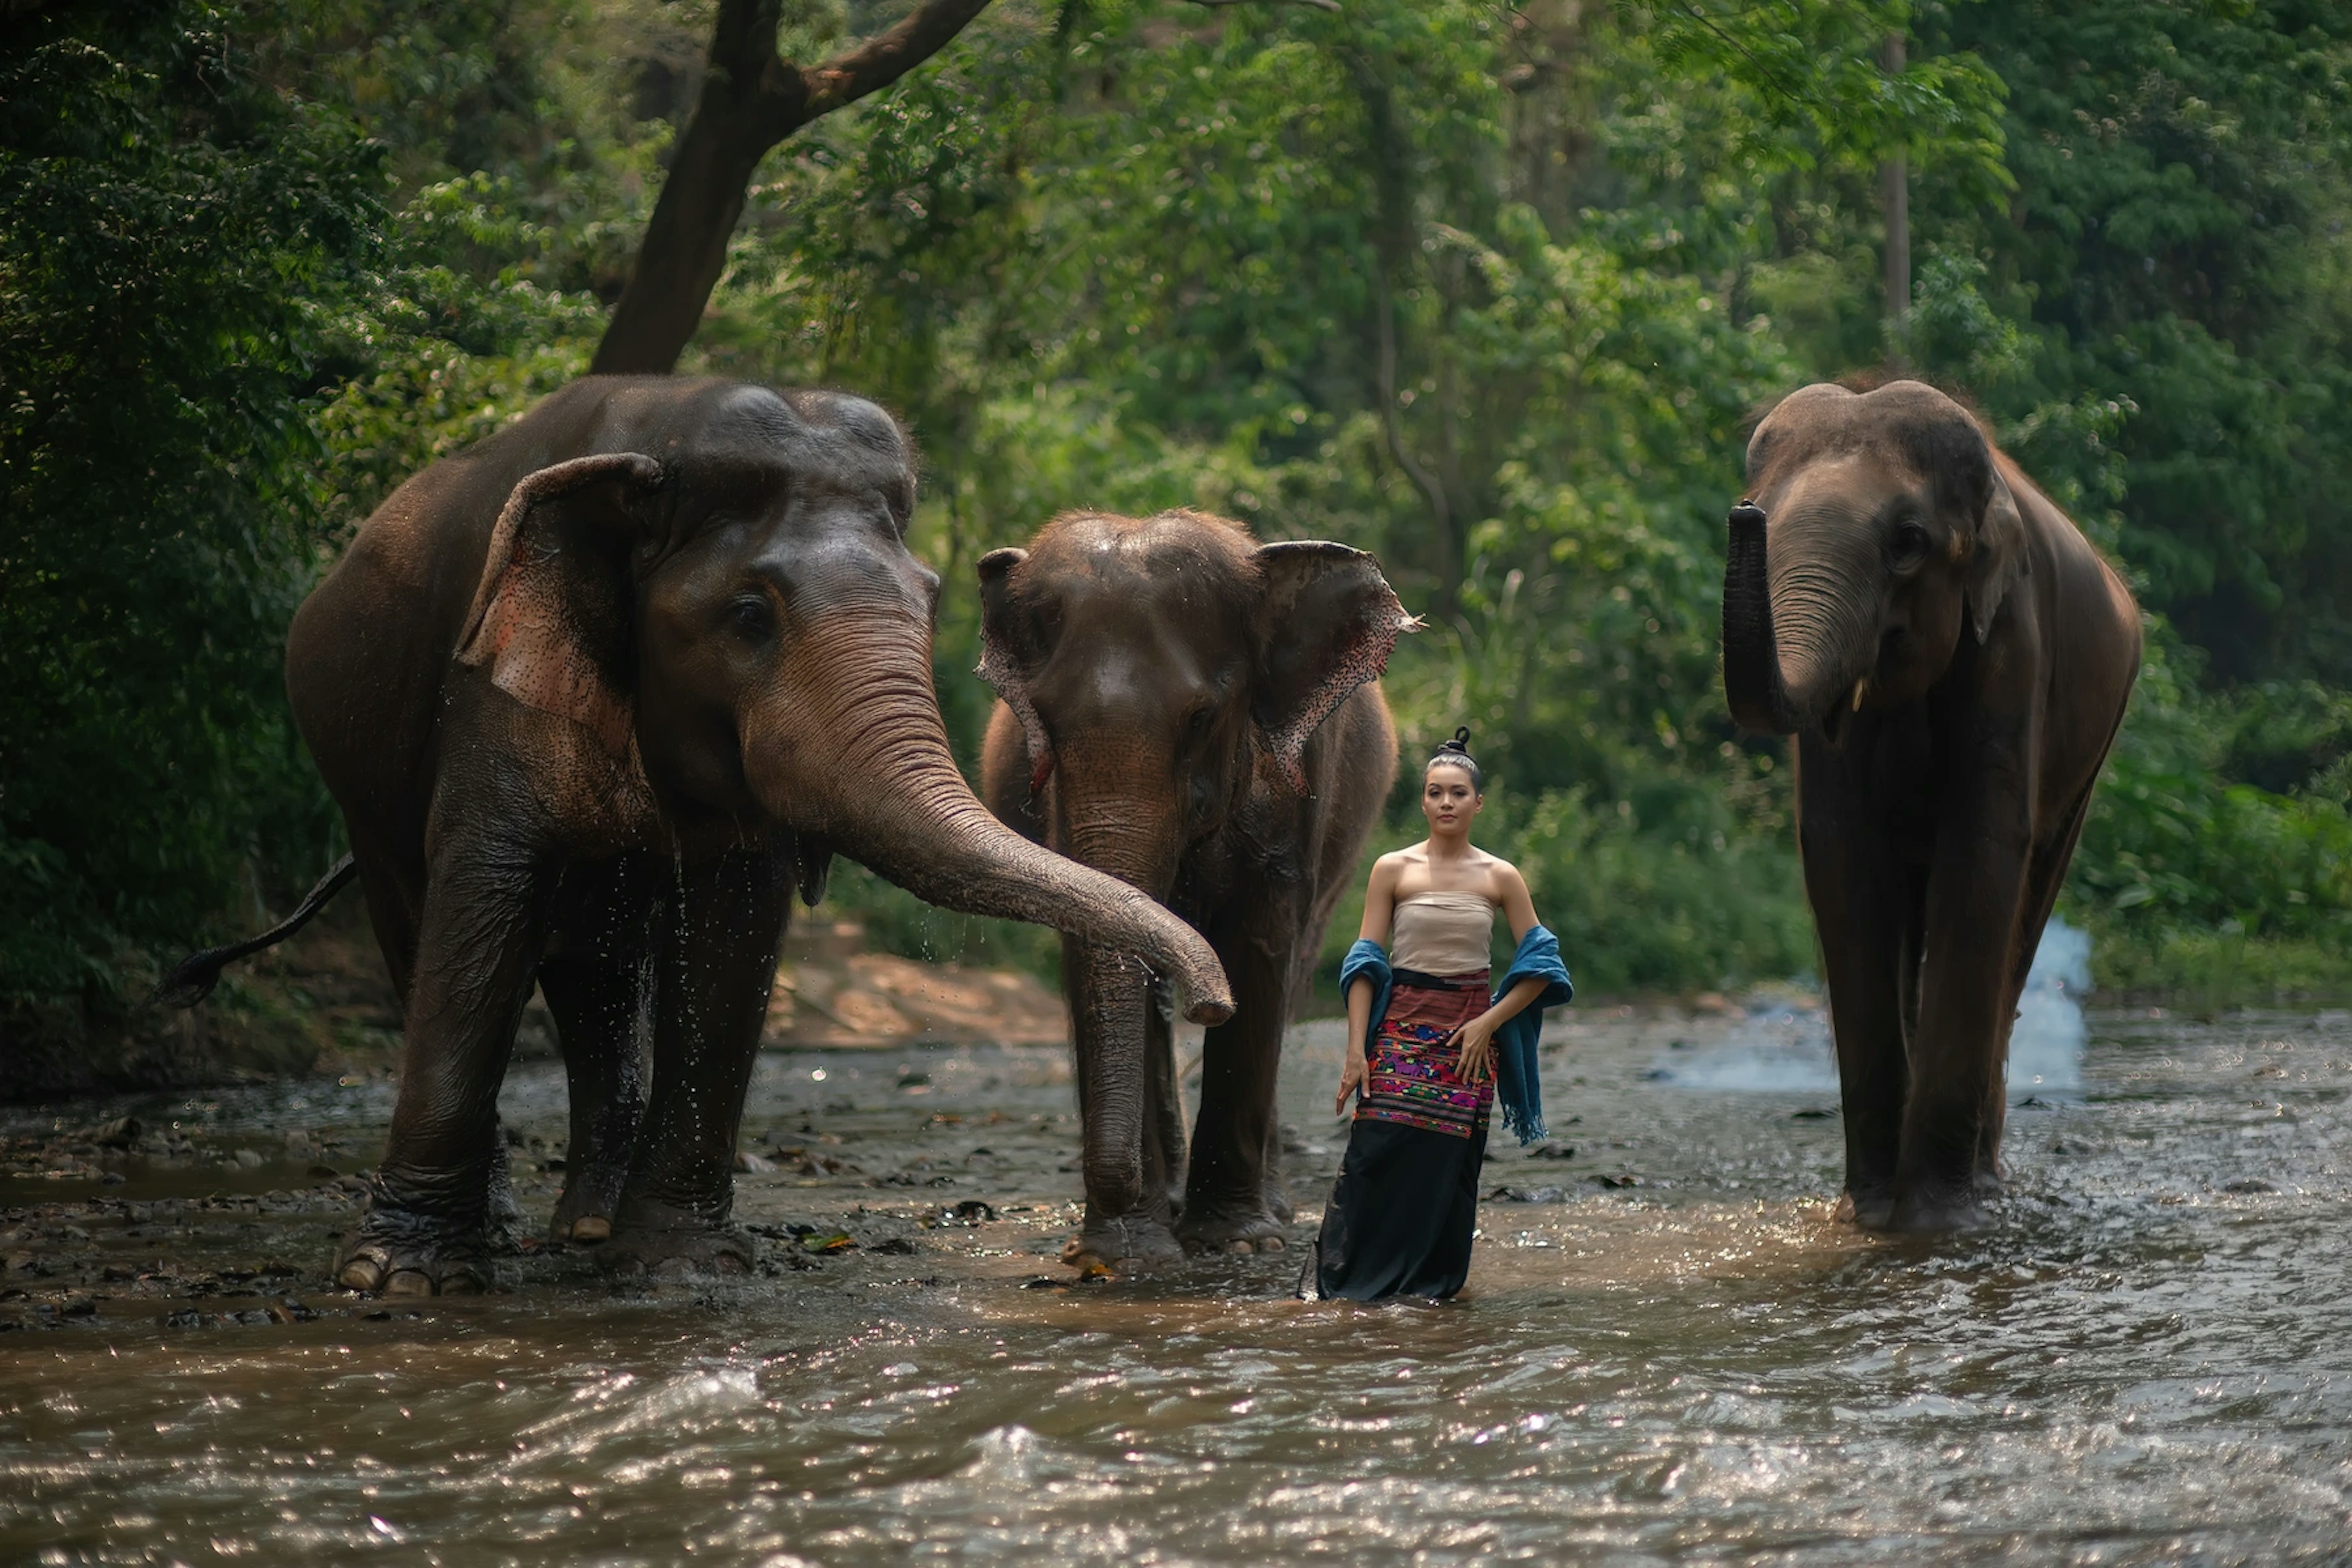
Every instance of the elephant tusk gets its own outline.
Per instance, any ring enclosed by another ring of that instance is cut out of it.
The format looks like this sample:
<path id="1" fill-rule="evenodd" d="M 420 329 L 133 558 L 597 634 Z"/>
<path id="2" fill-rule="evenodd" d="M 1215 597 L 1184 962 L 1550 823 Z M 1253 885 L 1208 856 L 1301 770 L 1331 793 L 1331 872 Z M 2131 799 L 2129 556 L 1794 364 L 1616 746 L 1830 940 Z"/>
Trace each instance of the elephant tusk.
<path id="1" fill-rule="evenodd" d="M 1852 710 L 1858 711 L 1862 706 L 1867 690 L 1868 678 L 1864 677 L 1857 680 L 1852 693 Z"/>

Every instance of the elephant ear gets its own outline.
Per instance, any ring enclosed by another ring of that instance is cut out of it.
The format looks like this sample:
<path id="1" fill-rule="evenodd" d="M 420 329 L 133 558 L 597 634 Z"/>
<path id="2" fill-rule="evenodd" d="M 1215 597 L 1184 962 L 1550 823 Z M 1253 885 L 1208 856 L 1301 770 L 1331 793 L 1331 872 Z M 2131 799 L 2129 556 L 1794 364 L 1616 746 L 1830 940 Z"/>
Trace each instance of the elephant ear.
<path id="1" fill-rule="evenodd" d="M 1011 574 L 1028 558 L 1024 550 L 1009 547 L 989 552 L 976 563 L 982 601 L 982 655 L 977 672 L 991 685 L 1022 725 L 1030 768 L 1029 790 L 1033 796 L 1042 790 L 1055 763 L 1051 743 L 1028 692 L 1030 675 L 1047 651 L 1040 646 L 1036 628 L 1016 601 Z"/>
<path id="2" fill-rule="evenodd" d="M 1406 614 L 1373 555 L 1328 541 L 1265 544 L 1255 552 L 1262 584 L 1253 621 L 1259 664 L 1250 708 L 1273 765 L 1294 793 L 1304 795 L 1309 786 L 1302 766 L 1305 749 L 1315 731 L 1350 694 L 1382 673 L 1398 636 L 1420 628 L 1420 620 Z"/>
<path id="3" fill-rule="evenodd" d="M 500 513 L 456 658 L 463 668 L 488 668 L 493 684 L 527 706 L 581 723 L 614 756 L 629 755 L 634 731 L 631 689 L 632 554 L 647 532 L 642 519 L 644 500 L 667 479 L 661 464 L 639 453 L 616 453 L 579 458 L 538 470 L 516 484 Z"/>
<path id="4" fill-rule="evenodd" d="M 1990 493 L 1977 528 L 1974 544 L 1966 567 L 1965 591 L 1972 626 L 1979 646 L 1987 639 L 1992 622 L 2011 584 L 2028 571 L 2023 521 L 2013 494 L 1996 463 L 1992 467 Z"/>

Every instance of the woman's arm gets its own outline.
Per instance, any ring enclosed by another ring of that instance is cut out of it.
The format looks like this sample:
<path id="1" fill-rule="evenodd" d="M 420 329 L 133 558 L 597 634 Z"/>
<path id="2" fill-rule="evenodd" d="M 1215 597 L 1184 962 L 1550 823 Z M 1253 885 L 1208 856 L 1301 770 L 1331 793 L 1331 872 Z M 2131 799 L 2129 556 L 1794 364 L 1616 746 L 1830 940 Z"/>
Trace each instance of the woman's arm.
<path id="1" fill-rule="evenodd" d="M 1381 857 L 1376 860 L 1368 883 L 1359 939 L 1375 942 L 1387 947 L 1393 919 L 1395 894 L 1401 872 L 1394 854 Z"/>
<path id="2" fill-rule="evenodd" d="M 1531 896 L 1520 873 L 1507 862 L 1500 862 L 1496 875 L 1497 900 L 1510 928 L 1515 944 L 1524 940 L 1528 931 L 1539 923 L 1532 905 Z"/>
<path id="3" fill-rule="evenodd" d="M 1335 1115 L 1345 1113 L 1349 1096 L 1361 1089 L 1367 1076 L 1366 1042 L 1375 987 L 1369 978 L 1360 977 L 1349 989 L 1346 1000 L 1349 1029 L 1343 1046 L 1342 1072 L 1335 1104 Z M 1392 857 L 1384 856 L 1376 861 L 1367 887 L 1360 939 L 1386 944 L 1391 924 L 1398 872 Z"/>
<path id="4" fill-rule="evenodd" d="M 1369 1070 L 1364 1049 L 1376 988 L 1369 976 L 1359 976 L 1349 989 L 1347 998 L 1348 1033 L 1343 1047 L 1342 1073 L 1335 1102 L 1335 1115 L 1345 1115 L 1349 1096 L 1362 1089 Z"/>
<path id="5" fill-rule="evenodd" d="M 1534 1004 L 1547 987 L 1544 979 L 1530 975 L 1518 982 L 1484 1013 L 1456 1031 L 1454 1040 L 1461 1051 L 1458 1071 L 1465 1080 L 1486 1077 L 1491 1072 L 1491 1039 L 1501 1026 Z M 1495 890 L 1512 931 L 1515 943 L 1524 940 L 1528 932 L 1538 924 L 1524 879 L 1509 862 L 1497 861 Z"/>

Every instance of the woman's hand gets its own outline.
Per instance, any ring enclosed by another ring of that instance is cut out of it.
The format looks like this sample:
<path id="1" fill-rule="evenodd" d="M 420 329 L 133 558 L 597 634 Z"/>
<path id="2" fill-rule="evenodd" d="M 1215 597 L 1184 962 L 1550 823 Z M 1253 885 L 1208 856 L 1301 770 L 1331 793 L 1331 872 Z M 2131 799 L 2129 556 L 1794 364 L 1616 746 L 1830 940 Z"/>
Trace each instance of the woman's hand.
<path id="1" fill-rule="evenodd" d="M 1491 1040 L 1500 1023 L 1490 1009 L 1455 1030 L 1448 1042 L 1460 1051 L 1455 1075 L 1464 1082 L 1478 1082 L 1493 1076 Z"/>
<path id="2" fill-rule="evenodd" d="M 1364 1054 L 1350 1047 L 1343 1053 L 1343 1067 L 1335 1105 L 1335 1116 L 1346 1114 L 1349 1096 L 1363 1089 L 1367 1077 L 1367 1065 Z"/>

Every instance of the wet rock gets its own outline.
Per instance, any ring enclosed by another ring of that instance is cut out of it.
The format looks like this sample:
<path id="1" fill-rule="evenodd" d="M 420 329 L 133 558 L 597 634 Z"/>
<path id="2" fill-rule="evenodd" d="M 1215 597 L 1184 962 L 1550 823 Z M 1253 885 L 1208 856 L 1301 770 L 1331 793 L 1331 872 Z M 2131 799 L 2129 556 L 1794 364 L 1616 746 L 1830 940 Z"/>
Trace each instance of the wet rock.
<path id="1" fill-rule="evenodd" d="M 1573 1159 L 1577 1152 L 1574 1145 L 1554 1142 L 1544 1142 L 1528 1151 L 1528 1159 L 1563 1161 Z"/>
<path id="2" fill-rule="evenodd" d="M 912 1241 L 904 1237 L 890 1237 L 868 1246 L 866 1250 L 876 1253 L 890 1255 L 911 1255 L 919 1250 Z"/>
<path id="3" fill-rule="evenodd" d="M 1487 1201 L 1524 1204 L 1549 1204 L 1562 1202 L 1566 1194 L 1563 1188 L 1549 1185 L 1525 1187 L 1506 1184 L 1497 1186 L 1486 1194 Z"/>
<path id="4" fill-rule="evenodd" d="M 2273 1184 L 2263 1179 L 2249 1177 L 2234 1180 L 2225 1184 L 2221 1189 L 2225 1194 L 2250 1194 L 2273 1193 L 2278 1190 Z"/>
<path id="5" fill-rule="evenodd" d="M 1791 1112 L 1790 1121 L 1810 1121 L 1827 1120 L 1832 1118 L 1837 1113 L 1829 1108 L 1807 1107 Z"/>
<path id="6" fill-rule="evenodd" d="M 1602 1187 L 1610 1189 L 1621 1189 L 1640 1187 L 1648 1184 L 1642 1176 L 1630 1173 L 1603 1173 L 1589 1178 Z"/>
<path id="7" fill-rule="evenodd" d="M 263 1156 L 257 1152 L 250 1149 L 238 1149 L 233 1152 L 230 1158 L 235 1164 L 244 1169 L 258 1169 L 266 1163 Z"/>
<path id="8" fill-rule="evenodd" d="M 215 1316 L 201 1312 L 192 1308 L 184 1308 L 166 1312 L 161 1319 L 162 1326 L 167 1330 L 194 1330 L 218 1325 L 219 1320 Z"/>
<path id="9" fill-rule="evenodd" d="M 1644 1081 L 1664 1081 L 1671 1080 L 1675 1075 L 1671 1069 L 1661 1068 L 1654 1068 L 1643 1072 L 1641 1076 Z"/>
<path id="10" fill-rule="evenodd" d="M 926 1216 L 926 1224 L 936 1226 L 971 1226 L 994 1221 L 999 1217 L 998 1211 L 992 1205 L 978 1199 L 968 1199 L 948 1207 L 943 1207 L 932 1215 Z"/>
<path id="11" fill-rule="evenodd" d="M 287 1297 L 274 1303 L 268 1309 L 267 1315 L 269 1320 L 283 1324 L 308 1322 L 317 1320 L 320 1314 L 296 1298 Z"/>
<path id="12" fill-rule="evenodd" d="M 759 1174 L 771 1174 L 776 1172 L 777 1166 L 771 1161 L 758 1154 L 739 1151 L 735 1157 L 734 1169 L 738 1173 Z"/>
<path id="13" fill-rule="evenodd" d="M 95 1315 L 98 1310 L 96 1301 L 91 1296 L 85 1294 L 76 1294 L 68 1298 L 60 1306 L 61 1314 L 69 1317 L 87 1317 Z"/>
<path id="14" fill-rule="evenodd" d="M 926 1072 L 916 1070 L 909 1070 L 901 1074 L 897 1083 L 897 1087 L 902 1089 L 929 1086 L 931 1082 L 930 1076 Z"/>
<path id="15" fill-rule="evenodd" d="M 93 1130 L 90 1139 L 100 1146 L 117 1150 L 127 1149 L 138 1142 L 145 1130 L 136 1118 L 127 1116 L 103 1124 Z"/>

